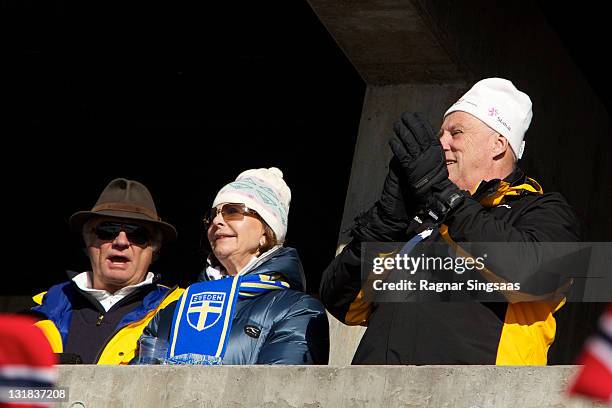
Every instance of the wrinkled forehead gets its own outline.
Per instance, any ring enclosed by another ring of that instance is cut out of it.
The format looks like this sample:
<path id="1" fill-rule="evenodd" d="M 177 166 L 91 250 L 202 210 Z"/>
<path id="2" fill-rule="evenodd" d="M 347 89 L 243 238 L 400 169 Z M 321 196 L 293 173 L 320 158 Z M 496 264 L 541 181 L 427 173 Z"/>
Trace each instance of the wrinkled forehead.
<path id="1" fill-rule="evenodd" d="M 454 111 L 445 117 L 441 127 L 441 131 L 456 129 L 460 129 L 475 132 L 475 133 L 482 132 L 497 132 L 474 115 L 463 111 Z"/>

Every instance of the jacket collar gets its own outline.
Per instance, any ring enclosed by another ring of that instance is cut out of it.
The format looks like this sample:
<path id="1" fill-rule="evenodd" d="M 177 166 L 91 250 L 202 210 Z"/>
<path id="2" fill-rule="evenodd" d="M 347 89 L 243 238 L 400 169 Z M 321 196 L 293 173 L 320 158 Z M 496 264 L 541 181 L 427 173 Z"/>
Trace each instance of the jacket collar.
<path id="1" fill-rule="evenodd" d="M 263 254 L 252 264 L 248 268 L 241 271 L 241 275 L 251 275 L 260 274 L 273 275 L 280 274 L 289 283 L 292 289 L 302 291 L 306 291 L 306 282 L 303 268 L 297 252 L 294 248 L 286 247 L 276 247 Z M 200 274 L 197 281 L 214 280 L 228 276 L 221 270 L 212 266 L 207 260 L 207 267 Z"/>
<path id="2" fill-rule="evenodd" d="M 500 178 L 487 181 L 482 181 L 472 196 L 472 197 L 478 201 L 497 192 L 502 182 Z M 520 185 L 525 183 L 527 179 L 522 169 L 517 166 L 508 176 L 502 180 L 512 186 Z"/>

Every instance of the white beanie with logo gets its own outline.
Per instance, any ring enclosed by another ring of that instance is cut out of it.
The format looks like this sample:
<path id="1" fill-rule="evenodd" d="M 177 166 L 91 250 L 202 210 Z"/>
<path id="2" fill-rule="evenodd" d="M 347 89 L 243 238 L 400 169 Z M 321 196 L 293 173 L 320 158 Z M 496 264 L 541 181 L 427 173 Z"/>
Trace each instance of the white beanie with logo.
<path id="1" fill-rule="evenodd" d="M 213 202 L 212 208 L 222 203 L 241 203 L 256 211 L 274 232 L 279 243 L 283 244 L 287 232 L 289 207 L 291 199 L 291 191 L 283 179 L 283 172 L 275 167 L 269 168 L 251 169 L 243 172 L 232 182 L 224 186 L 218 193 Z"/>
<path id="2" fill-rule="evenodd" d="M 525 133 L 529 127 L 533 115 L 532 110 L 532 103 L 528 95 L 518 90 L 510 81 L 500 78 L 487 78 L 478 82 L 454 104 L 445 112 L 444 117 L 455 111 L 463 111 L 476 117 L 507 139 L 518 160 L 523 156 L 525 142 L 523 141 Z"/>

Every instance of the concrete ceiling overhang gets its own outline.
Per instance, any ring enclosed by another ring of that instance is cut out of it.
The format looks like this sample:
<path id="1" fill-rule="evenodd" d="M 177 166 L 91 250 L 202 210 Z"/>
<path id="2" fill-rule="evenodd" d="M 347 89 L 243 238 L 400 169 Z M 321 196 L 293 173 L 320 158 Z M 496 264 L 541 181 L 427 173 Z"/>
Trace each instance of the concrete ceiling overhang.
<path id="1" fill-rule="evenodd" d="M 465 73 L 461 71 L 438 39 L 423 15 L 424 11 L 417 3 L 407 0 L 366 0 L 348 1 L 308 0 L 315 12 L 360 74 L 366 83 L 374 85 L 382 85 L 394 83 L 430 83 L 454 81 L 465 78 Z"/>
<path id="2" fill-rule="evenodd" d="M 550 61 L 555 61 L 556 66 L 573 66 L 561 43 L 534 1 L 510 2 L 479 0 L 308 0 L 310 5 L 368 85 L 405 84 L 425 84 L 471 82 L 485 75 L 509 75 L 508 67 L 512 67 L 512 77 L 525 78 L 535 75 L 550 75 Z"/>

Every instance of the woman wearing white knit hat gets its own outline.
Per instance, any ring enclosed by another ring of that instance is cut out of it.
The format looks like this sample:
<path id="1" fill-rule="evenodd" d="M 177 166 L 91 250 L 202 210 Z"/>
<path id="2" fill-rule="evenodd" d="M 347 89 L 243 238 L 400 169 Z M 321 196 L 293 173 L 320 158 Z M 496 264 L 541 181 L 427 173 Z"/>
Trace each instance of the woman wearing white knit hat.
<path id="1" fill-rule="evenodd" d="M 169 306 L 166 312 L 156 317 L 144 333 L 169 339 L 168 358 L 170 362 L 188 363 L 259 364 L 327 364 L 329 345 L 328 323 L 325 309 L 319 301 L 305 293 L 305 279 L 302 266 L 295 249 L 283 246 L 287 230 L 291 193 L 278 167 L 245 170 L 232 182 L 224 186 L 217 194 L 204 220 L 211 253 L 208 259 L 208 266 L 196 284 L 190 286 L 174 307 Z"/>
<path id="2" fill-rule="evenodd" d="M 284 242 L 287 230 L 291 191 L 283 179 L 283 174 L 276 166 L 268 169 L 253 169 L 242 172 L 235 180 L 222 188 L 213 201 L 212 208 L 205 221 L 208 227 L 208 239 L 213 251 L 214 256 L 226 274 L 233 275 L 246 272 L 245 267 L 252 261 L 267 251 L 275 249 Z M 242 222 L 236 223 L 236 219 Z"/>

